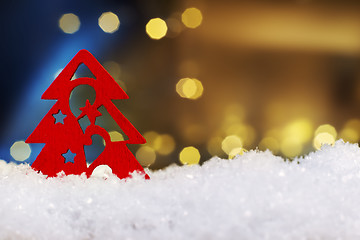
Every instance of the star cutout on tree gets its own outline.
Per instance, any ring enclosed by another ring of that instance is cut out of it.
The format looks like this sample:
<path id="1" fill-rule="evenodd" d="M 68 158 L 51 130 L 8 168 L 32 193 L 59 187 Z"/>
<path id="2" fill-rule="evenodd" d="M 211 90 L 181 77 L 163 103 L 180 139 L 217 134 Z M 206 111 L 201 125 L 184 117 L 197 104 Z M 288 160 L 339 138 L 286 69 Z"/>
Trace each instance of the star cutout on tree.
<path id="1" fill-rule="evenodd" d="M 88 99 L 87 99 L 84 107 L 79 108 L 82 112 L 77 119 L 80 119 L 86 115 L 87 115 L 91 124 L 95 124 L 96 117 L 98 117 L 102 115 L 97 109 L 95 106 L 91 105 Z"/>
<path id="2" fill-rule="evenodd" d="M 65 116 L 61 111 L 60 109 L 58 112 L 59 113 L 53 114 L 53 116 L 55 119 L 55 124 L 58 123 L 64 124 L 64 118 L 66 118 L 66 114 Z"/>
<path id="3" fill-rule="evenodd" d="M 71 152 L 69 148 L 68 151 L 65 153 L 61 155 L 65 158 L 65 163 L 70 162 L 74 163 L 74 159 L 76 155 L 76 154 Z"/>

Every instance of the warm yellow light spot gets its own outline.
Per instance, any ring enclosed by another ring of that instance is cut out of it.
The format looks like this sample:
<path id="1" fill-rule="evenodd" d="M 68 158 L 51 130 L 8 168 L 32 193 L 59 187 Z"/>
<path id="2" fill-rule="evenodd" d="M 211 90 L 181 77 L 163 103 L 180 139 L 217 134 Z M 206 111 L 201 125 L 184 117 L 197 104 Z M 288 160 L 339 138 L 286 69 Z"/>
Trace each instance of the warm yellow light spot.
<path id="1" fill-rule="evenodd" d="M 184 94 L 186 98 L 191 98 L 194 94 L 195 96 L 197 86 L 196 85 L 195 81 L 191 80 L 193 79 L 188 79 L 183 85 L 182 89 Z"/>
<path id="2" fill-rule="evenodd" d="M 246 124 L 236 123 L 237 124 L 232 124 L 228 127 L 226 128 L 225 133 L 228 135 L 235 135 L 242 139 L 243 141 L 243 145 L 246 146 L 250 146 L 254 141 L 256 137 L 256 133 L 255 129 L 251 126 Z"/>
<path id="3" fill-rule="evenodd" d="M 142 166 L 148 166 L 152 165 L 155 161 L 156 159 L 156 155 L 155 150 L 148 146 L 143 146 L 139 148 L 136 153 L 136 158 Z"/>
<path id="4" fill-rule="evenodd" d="M 151 147 L 154 148 L 155 148 L 155 143 L 156 139 L 160 136 L 159 135 L 157 132 L 153 131 L 148 131 L 147 133 L 146 131 L 143 135 L 147 142 L 146 144 Z"/>
<path id="5" fill-rule="evenodd" d="M 279 144 L 278 140 L 272 137 L 264 137 L 259 144 L 259 149 L 263 151 L 266 151 L 264 150 L 268 149 L 274 154 L 278 153 L 280 147 Z"/>
<path id="6" fill-rule="evenodd" d="M 280 146 L 281 151 L 286 157 L 290 157 L 291 158 L 300 155 L 302 151 L 303 147 L 301 141 L 295 137 L 290 137 L 283 139 Z"/>
<path id="7" fill-rule="evenodd" d="M 121 74 L 121 68 L 119 64 L 117 62 L 113 61 L 108 61 L 103 64 L 104 67 L 107 71 L 115 80 L 119 79 L 119 78 Z"/>
<path id="8" fill-rule="evenodd" d="M 207 149 L 209 153 L 213 156 L 219 156 L 223 154 L 222 151 L 221 144 L 222 146 L 222 140 L 224 140 L 220 137 L 211 137 L 207 144 Z"/>
<path id="9" fill-rule="evenodd" d="M 112 131 L 110 132 L 109 133 L 110 137 L 112 142 L 123 141 L 124 141 L 124 137 L 120 132 L 116 131 Z"/>
<path id="10" fill-rule="evenodd" d="M 200 10 L 196 8 L 187 8 L 182 14 L 181 18 L 184 25 L 189 28 L 196 28 L 201 25 L 203 18 L 202 14 Z"/>
<path id="11" fill-rule="evenodd" d="M 241 148 L 235 148 L 230 151 L 229 155 L 229 159 L 233 159 L 234 158 L 238 155 L 243 155 L 244 151 L 245 153 L 246 151 L 245 149 L 240 147 Z"/>
<path id="12" fill-rule="evenodd" d="M 150 38 L 158 40 L 159 39 L 163 38 L 166 34 L 168 29 L 167 26 L 166 22 L 160 18 L 152 18 L 146 25 L 146 33 L 148 34 Z"/>
<path id="13" fill-rule="evenodd" d="M 63 14 L 61 18 L 59 20 L 59 26 L 61 30 L 65 33 L 70 34 L 72 34 L 78 31 L 80 27 L 80 22 L 79 17 L 72 13 L 66 13 L 68 14 Z"/>
<path id="14" fill-rule="evenodd" d="M 313 132 L 313 125 L 310 120 L 306 119 L 299 119 L 290 123 L 284 128 L 283 135 L 285 138 L 288 137 L 298 138 L 298 139 L 301 143 L 305 143 L 309 141 L 311 139 Z"/>
<path id="15" fill-rule="evenodd" d="M 242 141 L 238 136 L 234 135 L 229 135 L 231 136 L 227 136 L 222 142 L 222 148 L 225 153 L 229 155 L 232 150 L 236 148 L 242 148 L 242 145 L 243 147 Z"/>
<path id="16" fill-rule="evenodd" d="M 184 98 L 193 99 L 193 100 L 197 99 L 202 96 L 203 92 L 203 86 L 201 82 L 197 79 L 193 78 L 182 78 L 184 79 L 180 79 L 176 86 L 176 90 L 179 95 Z"/>
<path id="17" fill-rule="evenodd" d="M 180 152 L 179 157 L 181 163 L 183 164 L 187 164 L 189 165 L 194 164 L 198 164 L 200 160 L 201 154 L 200 156 L 199 150 L 192 146 L 188 146 L 190 147 L 186 147 Z"/>
<path id="18" fill-rule="evenodd" d="M 98 24 L 103 31 L 107 33 L 113 33 L 118 30 L 120 23 L 119 19 L 117 15 L 111 12 L 105 12 L 100 16 L 98 20 Z"/>
<path id="19" fill-rule="evenodd" d="M 340 133 L 339 138 L 343 139 L 346 142 L 355 143 L 359 141 L 359 132 L 354 129 L 349 127 L 345 127 L 347 128 L 342 129 Z"/>
<path id="20" fill-rule="evenodd" d="M 318 150 L 320 150 L 322 145 L 326 144 L 329 145 L 334 145 L 335 141 L 335 139 L 333 135 L 327 132 L 322 132 L 318 134 L 317 134 L 314 139 L 313 142 L 313 146 Z"/>
<path id="21" fill-rule="evenodd" d="M 29 158 L 29 157 L 31 153 L 31 149 L 29 145 L 23 141 L 17 141 L 11 146 L 10 151 L 10 155 L 17 161 L 24 161 Z"/>
<path id="22" fill-rule="evenodd" d="M 167 155 L 173 152 L 175 148 L 175 142 L 174 138 L 170 135 L 166 134 L 162 134 L 162 135 L 157 136 L 155 140 L 153 145 L 155 150 L 160 154 L 163 155 Z"/>
<path id="23" fill-rule="evenodd" d="M 328 124 L 325 124 L 321 125 L 317 128 L 315 132 L 315 136 L 316 136 L 321 133 L 327 133 L 333 136 L 333 137 L 335 140 L 337 136 L 337 132 L 335 128 L 335 127 L 331 126 L 333 125 Z"/>

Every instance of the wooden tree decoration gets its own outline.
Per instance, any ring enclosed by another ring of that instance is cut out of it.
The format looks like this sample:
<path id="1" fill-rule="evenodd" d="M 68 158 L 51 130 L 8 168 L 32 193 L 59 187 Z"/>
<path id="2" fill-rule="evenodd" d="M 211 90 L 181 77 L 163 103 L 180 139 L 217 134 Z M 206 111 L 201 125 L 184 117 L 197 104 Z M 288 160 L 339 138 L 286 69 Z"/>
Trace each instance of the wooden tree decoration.
<path id="1" fill-rule="evenodd" d="M 129 177 L 132 172 L 137 171 L 148 177 L 139 163 L 127 147 L 127 144 L 142 144 L 146 142 L 142 136 L 122 114 L 111 101 L 113 99 L 127 99 L 128 96 L 96 59 L 93 55 L 86 50 L 80 50 L 62 71 L 42 96 L 42 99 L 56 99 L 57 101 L 41 121 L 26 141 L 28 143 L 45 143 L 44 147 L 32 165 L 33 169 L 41 172 L 49 177 L 54 177 L 63 170 L 66 175 L 73 174 L 79 175 L 85 172 L 89 178 L 95 168 L 100 165 L 108 165 L 114 174 L 121 178 Z M 69 103 L 70 95 L 73 89 L 80 85 L 89 85 L 94 88 L 97 97 L 92 105 L 87 99 L 85 107 L 80 108 L 81 114 L 77 117 L 72 113 Z M 110 115 L 128 137 L 128 140 L 120 141 L 112 141 L 108 132 L 103 128 L 96 124 L 96 118 L 102 114 L 97 109 L 103 105 Z M 93 162 L 89 167 L 87 166 L 84 148 L 85 145 L 91 145 L 92 141 L 91 137 L 96 134 L 101 136 L 104 140 L 106 145 L 103 151 Z M 81 64 L 85 64 L 96 78 L 80 78 L 71 80 L 76 71 Z M 90 125 L 83 131 L 80 126 L 79 120 L 85 116 L 89 117 Z"/>

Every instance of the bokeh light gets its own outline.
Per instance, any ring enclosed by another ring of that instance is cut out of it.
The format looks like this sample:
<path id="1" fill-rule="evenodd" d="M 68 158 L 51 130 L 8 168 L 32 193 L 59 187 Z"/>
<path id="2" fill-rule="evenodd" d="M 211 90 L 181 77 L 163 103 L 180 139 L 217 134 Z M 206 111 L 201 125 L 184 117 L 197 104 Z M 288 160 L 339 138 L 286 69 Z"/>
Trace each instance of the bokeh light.
<path id="1" fill-rule="evenodd" d="M 100 16 L 98 20 L 98 24 L 103 31 L 107 33 L 113 33 L 117 31 L 119 29 L 120 23 L 118 16 L 112 12 L 105 12 Z"/>
<path id="2" fill-rule="evenodd" d="M 193 100 L 197 99 L 202 96 L 204 89 L 202 84 L 198 79 L 194 78 L 181 78 L 176 85 L 176 92 L 183 98 L 191 99 Z"/>
<path id="3" fill-rule="evenodd" d="M 203 18 L 201 11 L 198 9 L 193 7 L 191 8 L 187 8 L 182 14 L 181 18 L 184 25 L 189 28 L 196 28 L 200 26 L 202 22 Z"/>
<path id="4" fill-rule="evenodd" d="M 301 143 L 305 143 L 308 142 L 311 138 L 313 134 L 313 125 L 309 119 L 298 119 L 296 120 L 291 122 L 287 125 L 285 126 L 283 134 L 284 137 L 296 137 Z"/>
<path id="5" fill-rule="evenodd" d="M 10 155 L 17 161 L 24 161 L 30 157 L 31 151 L 30 145 L 28 144 L 23 141 L 17 141 L 11 146 L 10 151 Z"/>
<path id="6" fill-rule="evenodd" d="M 175 141 L 173 137 L 171 135 L 167 134 L 160 134 L 162 135 L 158 135 L 154 141 L 154 148 L 159 154 L 163 155 L 167 155 L 173 152 L 175 148 Z"/>
<path id="7" fill-rule="evenodd" d="M 260 141 L 259 146 L 258 144 L 260 150 L 264 151 L 268 149 L 269 150 L 274 154 L 277 154 L 279 151 L 280 146 L 278 140 L 276 138 L 272 137 L 265 137 Z"/>
<path id="8" fill-rule="evenodd" d="M 207 150 L 211 155 L 212 156 L 218 156 L 222 155 L 223 152 L 221 147 L 223 139 L 220 137 L 212 137 L 207 143 Z"/>
<path id="9" fill-rule="evenodd" d="M 146 144 L 151 147 L 154 148 L 155 148 L 155 142 L 158 137 L 159 137 L 159 133 L 158 133 L 154 131 L 148 131 L 143 134 L 143 136 L 146 140 L 147 143 Z"/>
<path id="10" fill-rule="evenodd" d="M 345 127 L 347 128 L 342 129 L 339 134 L 339 138 L 343 139 L 346 142 L 355 143 L 359 141 L 359 133 L 356 131 L 357 130 L 349 127 Z"/>
<path id="11" fill-rule="evenodd" d="M 291 136 L 293 137 L 288 137 L 282 140 L 281 144 L 280 145 L 281 152 L 287 157 L 292 158 L 297 156 L 300 155 L 303 149 L 302 143 L 301 140 L 296 137 Z"/>
<path id="12" fill-rule="evenodd" d="M 252 145 L 256 137 L 256 133 L 255 129 L 251 126 L 247 124 L 241 123 L 234 123 L 236 124 L 231 124 L 227 127 L 225 131 L 226 135 L 235 135 L 242 139 L 242 142 L 245 148 Z"/>
<path id="13" fill-rule="evenodd" d="M 168 28 L 166 23 L 163 19 L 159 18 L 152 18 L 154 19 L 150 19 L 149 21 L 146 25 L 146 32 L 150 38 L 155 39 L 157 40 L 162 38 L 166 35 Z"/>
<path id="14" fill-rule="evenodd" d="M 200 160 L 201 156 L 200 153 L 198 149 L 192 146 L 188 146 L 190 147 L 186 147 L 180 152 L 179 157 L 180 162 L 185 165 L 198 164 Z"/>
<path id="15" fill-rule="evenodd" d="M 318 134 L 323 133 L 327 133 L 331 135 L 332 135 L 333 139 L 336 139 L 337 135 L 337 131 L 336 131 L 335 127 L 329 124 L 322 124 L 324 125 L 320 125 L 316 130 L 314 136 L 315 134 L 315 138 Z"/>
<path id="16" fill-rule="evenodd" d="M 61 30 L 65 33 L 70 34 L 72 34 L 78 31 L 80 27 L 80 21 L 77 15 L 76 15 L 72 13 L 66 13 L 68 14 L 63 14 L 59 20 L 59 26 Z"/>
<path id="17" fill-rule="evenodd" d="M 331 133 L 327 132 L 319 132 L 315 137 L 313 141 L 313 146 L 318 150 L 320 150 L 323 144 L 324 145 L 334 145 L 335 143 L 335 139 L 334 137 Z"/>
<path id="18" fill-rule="evenodd" d="M 228 159 L 232 159 L 239 155 L 243 155 L 244 151 L 245 152 L 247 151 L 243 148 L 239 147 L 240 148 L 235 148 L 231 150 L 228 157 L 230 158 Z"/>
<path id="19" fill-rule="evenodd" d="M 143 146 L 139 148 L 136 153 L 136 158 L 142 166 L 146 166 L 147 167 L 151 165 L 155 162 L 156 158 L 156 154 L 154 149 L 148 146 Z"/>
<path id="20" fill-rule="evenodd" d="M 109 133 L 110 137 L 112 142 L 123 141 L 124 141 L 124 137 L 123 134 L 117 131 L 112 131 L 110 132 Z"/>
<path id="21" fill-rule="evenodd" d="M 232 150 L 234 149 L 241 148 L 243 147 L 243 143 L 241 139 L 238 136 L 234 135 L 229 135 L 231 136 L 227 136 L 222 142 L 222 149 L 225 153 L 229 155 Z"/>

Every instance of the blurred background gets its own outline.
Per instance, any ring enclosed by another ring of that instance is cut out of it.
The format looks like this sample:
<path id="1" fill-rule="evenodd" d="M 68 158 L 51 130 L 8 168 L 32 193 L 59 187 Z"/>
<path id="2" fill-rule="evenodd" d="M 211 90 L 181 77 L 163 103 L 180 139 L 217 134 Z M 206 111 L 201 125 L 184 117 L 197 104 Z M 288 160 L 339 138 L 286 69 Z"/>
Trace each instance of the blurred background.
<path id="1" fill-rule="evenodd" d="M 71 59 L 81 49 L 88 49 L 108 71 L 126 92 L 131 99 L 113 101 L 119 109 L 148 141 L 146 145 L 128 146 L 143 166 L 158 170 L 171 164 L 200 164 L 213 156 L 231 158 L 251 149 L 270 149 L 273 153 L 290 159 L 321 148 L 321 144 L 333 144 L 339 138 L 356 144 L 360 140 L 360 2 L 355 0 L 254 0 L 250 1 L 230 0 L 217 1 L 213 0 L 93 1 L 45 1 L 36 0 L 32 1 L 7 1 L 1 4 L 1 72 L 0 159 L 10 162 L 32 163 L 44 145 L 23 143 L 55 102 L 41 99 L 42 94 Z M 110 134 L 114 142 L 126 138 L 110 116 L 103 113 L 100 123 Z M 81 105 L 90 93 L 83 89 L 70 101 Z M 91 72 L 86 67 L 78 69 L 75 77 L 91 76 Z"/>

